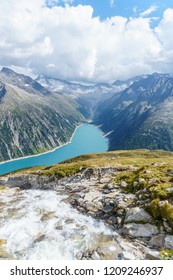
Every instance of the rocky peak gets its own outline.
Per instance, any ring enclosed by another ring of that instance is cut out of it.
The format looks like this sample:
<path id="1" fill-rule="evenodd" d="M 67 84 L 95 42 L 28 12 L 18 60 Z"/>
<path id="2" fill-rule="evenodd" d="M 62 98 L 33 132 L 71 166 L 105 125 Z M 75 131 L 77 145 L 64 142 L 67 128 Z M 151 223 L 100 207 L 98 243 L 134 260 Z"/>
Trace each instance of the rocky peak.
<path id="1" fill-rule="evenodd" d="M 12 74 L 16 74 L 12 69 L 5 67 L 3 67 L 1 71 L 1 72 L 9 75 Z"/>
<path id="2" fill-rule="evenodd" d="M 4 66 L 0 72 L 0 79 L 5 83 L 16 86 L 30 93 L 43 94 L 48 94 L 49 92 L 38 82 L 34 80 L 30 77 L 23 74 L 16 73 L 16 72 L 8 68 L 5 67 Z"/>

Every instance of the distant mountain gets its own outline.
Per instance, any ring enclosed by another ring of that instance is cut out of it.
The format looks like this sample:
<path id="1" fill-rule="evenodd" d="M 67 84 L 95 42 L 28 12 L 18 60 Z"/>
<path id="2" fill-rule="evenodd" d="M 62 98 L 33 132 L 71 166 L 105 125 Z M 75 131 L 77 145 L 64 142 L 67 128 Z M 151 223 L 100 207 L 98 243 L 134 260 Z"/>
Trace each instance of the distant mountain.
<path id="1" fill-rule="evenodd" d="M 27 90 L 27 92 L 35 94 L 36 92 L 34 91 L 37 91 L 37 94 L 49 94 L 48 90 L 45 88 L 39 83 L 28 76 L 22 75 L 24 74 L 19 74 L 12 70 L 8 68 L 3 67 L 0 73 L 0 78 L 4 83 L 8 83 L 21 88 L 22 89 Z"/>
<path id="2" fill-rule="evenodd" d="M 143 79 L 149 76 L 147 75 L 143 75 L 139 76 L 136 76 L 127 80 L 122 81 L 120 80 L 116 80 L 116 81 L 112 83 L 112 85 L 121 86 L 125 86 L 126 88 L 133 84 L 133 83 Z"/>
<path id="3" fill-rule="evenodd" d="M 121 82 L 120 86 L 116 84 L 102 83 L 101 82 L 93 85 L 83 85 L 78 83 L 74 83 L 63 80 L 47 77 L 43 75 L 39 75 L 36 79 L 36 81 L 46 88 L 52 91 L 61 93 L 61 94 L 69 96 L 75 99 L 78 103 L 80 107 L 79 109 L 81 113 L 85 115 L 85 117 L 89 118 L 93 118 L 94 113 L 99 103 L 104 101 L 108 99 L 114 95 L 114 94 L 119 92 L 123 90 L 129 86 L 129 84 L 125 82 Z"/>
<path id="4" fill-rule="evenodd" d="M 122 92 L 114 95 L 114 96 L 107 100 L 98 107 L 95 116 L 95 123 L 101 125 L 105 133 L 109 133 L 110 145 L 110 150 L 123 149 L 132 149 L 141 148 L 158 149 L 173 150 L 173 78 L 166 74 L 162 74 L 154 73 L 154 74 L 146 76 L 135 82 Z"/>
<path id="5" fill-rule="evenodd" d="M 0 161 L 38 153 L 54 148 L 68 141 L 70 138 L 75 128 L 80 122 L 84 120 L 83 116 L 78 111 L 79 105 L 72 99 L 68 97 L 65 97 L 58 93 L 51 92 L 36 81 L 29 77 L 15 72 L 7 68 L 3 68 L 0 72 L 0 154 Z"/>
<path id="6" fill-rule="evenodd" d="M 88 88 L 88 86 L 82 85 L 77 83 L 73 83 L 65 80 L 57 79 L 45 76 L 46 75 L 40 75 L 34 80 L 49 90 L 61 93 L 65 95 L 69 95 L 74 97 L 76 94 L 80 94 L 85 92 Z"/>

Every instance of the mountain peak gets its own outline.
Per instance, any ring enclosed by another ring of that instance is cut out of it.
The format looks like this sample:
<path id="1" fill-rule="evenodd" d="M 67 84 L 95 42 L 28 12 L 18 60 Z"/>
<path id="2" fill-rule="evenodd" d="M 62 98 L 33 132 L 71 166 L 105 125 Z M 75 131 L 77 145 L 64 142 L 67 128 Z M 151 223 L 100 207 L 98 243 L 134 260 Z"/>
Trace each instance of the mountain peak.
<path id="1" fill-rule="evenodd" d="M 4 66 L 1 70 L 1 72 L 5 73 L 6 74 L 14 74 L 15 73 L 12 69 L 5 67 Z"/>

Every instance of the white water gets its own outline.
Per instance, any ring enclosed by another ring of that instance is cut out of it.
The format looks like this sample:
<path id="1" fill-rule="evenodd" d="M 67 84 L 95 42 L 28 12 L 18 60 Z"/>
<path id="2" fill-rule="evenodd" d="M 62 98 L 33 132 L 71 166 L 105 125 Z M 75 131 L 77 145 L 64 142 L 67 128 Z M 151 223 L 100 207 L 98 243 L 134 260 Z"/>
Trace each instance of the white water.
<path id="1" fill-rule="evenodd" d="M 0 191 L 0 239 L 4 239 L 7 240 L 7 251 L 11 253 L 16 259 L 30 259 L 34 260 L 45 259 L 57 259 L 61 260 L 66 259 L 75 259 L 76 254 L 81 251 L 84 251 L 95 244 L 101 236 L 112 234 L 111 230 L 102 223 L 90 217 L 80 214 L 74 209 L 62 201 L 65 197 L 52 190 L 50 191 L 36 190 L 18 191 L 12 190 L 6 191 Z M 41 235 L 43 237 L 38 240 L 38 239 Z M 3 203 L 5 204 L 3 208 Z"/>

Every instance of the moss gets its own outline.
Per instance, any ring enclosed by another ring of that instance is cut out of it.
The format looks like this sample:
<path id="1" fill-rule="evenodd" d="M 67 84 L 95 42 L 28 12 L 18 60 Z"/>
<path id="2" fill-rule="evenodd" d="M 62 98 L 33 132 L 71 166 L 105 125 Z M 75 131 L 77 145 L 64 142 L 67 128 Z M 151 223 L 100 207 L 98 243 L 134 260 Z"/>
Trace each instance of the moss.
<path id="1" fill-rule="evenodd" d="M 160 252 L 160 256 L 162 260 L 169 260 L 173 258 L 173 250 L 168 250 L 164 249 Z"/>
<path id="2" fill-rule="evenodd" d="M 50 167 L 46 167 L 39 170 L 39 172 L 36 170 L 30 171 L 30 173 L 35 174 L 50 176 L 54 175 L 55 176 L 59 178 L 62 178 L 66 176 L 73 175 L 77 173 L 83 169 L 88 167 L 87 166 L 87 165 L 83 163 L 82 165 L 80 162 L 78 163 L 60 164 L 54 165 Z"/>
<path id="3" fill-rule="evenodd" d="M 157 198 L 153 200 L 152 200 L 150 204 L 148 205 L 147 209 L 150 214 L 151 214 L 154 219 L 159 219 L 159 220 L 161 219 L 161 215 L 159 205 L 160 200 L 161 199 Z"/>
<path id="4" fill-rule="evenodd" d="M 159 186 L 156 188 L 154 188 L 154 191 L 151 187 L 150 189 L 151 197 L 153 200 L 154 198 L 167 199 L 169 195 L 167 195 L 169 194 L 165 192 L 167 191 L 163 189 L 163 188 Z"/>
<path id="5" fill-rule="evenodd" d="M 7 187 L 5 186 L 0 185 L 0 190 L 3 190 Z"/>
<path id="6" fill-rule="evenodd" d="M 162 203 L 159 207 L 160 207 L 160 211 L 163 219 L 166 219 L 167 223 L 168 222 L 172 229 L 173 231 L 173 205 L 172 205 L 168 202 L 166 201 Z"/>

